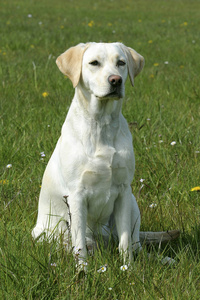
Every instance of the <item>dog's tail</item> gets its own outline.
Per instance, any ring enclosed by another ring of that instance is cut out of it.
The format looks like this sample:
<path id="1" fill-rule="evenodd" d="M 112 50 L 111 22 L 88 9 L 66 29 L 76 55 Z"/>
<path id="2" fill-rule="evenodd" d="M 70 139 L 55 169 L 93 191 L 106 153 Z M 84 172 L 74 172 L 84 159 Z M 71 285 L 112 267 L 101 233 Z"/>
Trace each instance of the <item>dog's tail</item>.
<path id="1" fill-rule="evenodd" d="M 175 239 L 179 237 L 180 233 L 180 231 L 178 230 L 172 230 L 170 231 L 152 232 L 140 232 L 140 242 L 146 244 L 153 244 L 165 242 L 168 242 Z"/>

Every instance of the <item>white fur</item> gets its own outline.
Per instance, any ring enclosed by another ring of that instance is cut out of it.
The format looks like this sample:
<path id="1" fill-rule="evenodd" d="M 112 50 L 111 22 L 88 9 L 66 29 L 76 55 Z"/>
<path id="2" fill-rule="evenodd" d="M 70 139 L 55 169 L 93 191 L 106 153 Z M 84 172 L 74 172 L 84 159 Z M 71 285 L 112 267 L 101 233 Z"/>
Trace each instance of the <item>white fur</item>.
<path id="1" fill-rule="evenodd" d="M 141 71 L 144 64 L 144 58 L 133 50 L 119 43 L 90 43 L 88 44 L 80 44 L 68 50 L 57 59 L 58 66 L 63 73 L 69 76 L 75 88 L 75 94 L 70 108 L 62 128 L 61 136 L 51 157 L 44 173 L 39 202 L 37 223 L 32 232 L 34 239 L 44 232 L 48 236 L 52 234 L 57 235 L 62 233 L 67 242 L 69 232 L 66 222 L 70 223 L 69 212 L 71 216 L 70 232 L 74 249 L 78 249 L 80 253 L 79 260 L 85 260 L 87 255 L 86 244 L 90 245 L 94 243 L 95 234 L 109 235 L 110 231 L 115 231 L 115 224 L 119 242 L 119 251 L 126 257 L 132 258 L 132 251 L 141 247 L 139 242 L 140 214 L 138 206 L 131 189 L 131 183 L 133 179 L 135 166 L 134 153 L 132 143 L 132 137 L 126 121 L 121 112 L 122 100 L 124 93 L 124 86 L 128 73 L 133 86 L 134 77 Z M 114 90 L 108 81 L 109 75 L 117 75 L 122 77 L 122 84 L 114 95 L 107 95 Z M 64 201 L 63 196 L 67 196 L 68 207 Z M 98 66 L 90 63 L 94 61 L 98 61 Z M 119 60 L 125 62 L 125 65 L 118 64 Z"/>

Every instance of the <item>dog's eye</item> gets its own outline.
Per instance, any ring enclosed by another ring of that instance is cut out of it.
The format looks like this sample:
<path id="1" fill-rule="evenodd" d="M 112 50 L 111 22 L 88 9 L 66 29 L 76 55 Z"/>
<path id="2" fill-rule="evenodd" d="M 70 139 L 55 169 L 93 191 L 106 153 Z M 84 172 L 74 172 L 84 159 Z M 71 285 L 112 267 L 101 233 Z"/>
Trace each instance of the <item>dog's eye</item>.
<path id="1" fill-rule="evenodd" d="M 120 60 L 117 62 L 117 66 L 124 66 L 126 63 L 124 61 Z"/>
<path id="2" fill-rule="evenodd" d="M 93 61 L 88 64 L 90 64 L 94 66 L 98 66 L 99 64 L 100 63 L 96 60 Z"/>

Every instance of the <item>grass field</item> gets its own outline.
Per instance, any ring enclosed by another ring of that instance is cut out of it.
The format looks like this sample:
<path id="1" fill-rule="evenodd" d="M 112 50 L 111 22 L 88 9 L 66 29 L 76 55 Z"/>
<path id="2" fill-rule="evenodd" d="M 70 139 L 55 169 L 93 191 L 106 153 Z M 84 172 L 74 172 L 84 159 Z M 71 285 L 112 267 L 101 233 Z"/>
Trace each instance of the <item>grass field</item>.
<path id="1" fill-rule="evenodd" d="M 199 14 L 200 8 L 200 0 L 126 0 L 122 1 L 62 0 L 35 1 L 25 0 L 2 0 L 0 11 L 0 129 L 1 136 L 0 156 L 0 299 L 147 299 L 200 299 L 200 193 L 189 190 L 200 185 L 200 90 L 199 84 L 200 64 Z M 117 249 L 104 249 L 99 246 L 93 257 L 88 257 L 88 271 L 87 278 L 81 279 L 76 276 L 74 259 L 70 253 L 66 254 L 62 246 L 45 242 L 41 244 L 34 243 L 31 237 L 31 231 L 36 221 L 38 199 L 43 172 L 54 148 L 57 140 L 74 92 L 72 85 L 59 71 L 54 60 L 69 47 L 86 41 L 109 42 L 120 41 L 133 48 L 145 57 L 146 64 L 144 70 L 136 79 L 134 90 L 127 81 L 123 112 L 129 123 L 133 137 L 136 160 L 136 172 L 132 186 L 141 211 L 142 220 L 141 231 L 181 229 L 181 238 L 170 244 L 143 250 L 126 271 L 119 270 L 122 263 L 118 255 Z M 177 263 L 171 266 L 161 264 L 160 259 L 166 255 L 174 258 Z M 147 254 L 150 250 L 159 260 L 149 260 Z M 107 265 L 106 272 L 98 272 L 99 267 Z"/>

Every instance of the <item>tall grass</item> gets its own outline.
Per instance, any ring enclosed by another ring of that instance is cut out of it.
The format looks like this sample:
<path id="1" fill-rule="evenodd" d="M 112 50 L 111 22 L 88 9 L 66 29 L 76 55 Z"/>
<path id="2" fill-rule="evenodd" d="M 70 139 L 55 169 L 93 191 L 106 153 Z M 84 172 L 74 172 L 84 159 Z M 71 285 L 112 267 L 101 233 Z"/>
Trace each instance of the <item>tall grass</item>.
<path id="1" fill-rule="evenodd" d="M 168 1 L 156 0 L 93 1 L 89 0 L 75 1 L 50 0 L 30 1 L 5 0 L 1 2 L 0 33 L 0 130 L 1 134 L 0 155 L 0 284 L 0 299 L 199 299 L 200 287 L 200 228 L 200 193 L 189 191 L 192 187 L 200 185 L 200 102 L 199 78 L 200 68 L 199 16 L 200 2 L 185 0 Z M 105 249 L 100 243 L 93 257 L 88 257 L 88 278 L 78 278 L 75 271 L 75 261 L 70 253 L 65 253 L 63 247 L 55 242 L 38 244 L 33 241 L 30 234 L 36 220 L 38 198 L 43 172 L 57 140 L 74 92 L 71 84 L 58 70 L 55 63 L 55 58 L 68 48 L 78 43 L 87 41 L 106 42 L 120 41 L 135 49 L 145 57 L 146 63 L 144 70 L 136 79 L 134 90 L 127 81 L 123 112 L 129 123 L 133 137 L 136 159 L 136 173 L 132 186 L 140 207 L 142 218 L 141 230 L 165 230 L 179 228 L 182 233 L 180 239 L 168 245 L 147 249 L 138 255 L 126 272 L 119 269 L 122 264 L 116 247 Z M 176 265 L 170 266 L 161 264 L 160 260 L 165 254 L 176 259 Z M 157 259 L 149 259 L 146 252 L 152 252 Z M 104 273 L 96 272 L 104 265 L 108 267 Z M 12 164 L 11 169 L 6 166 Z M 139 179 L 145 179 L 143 183 Z"/>

